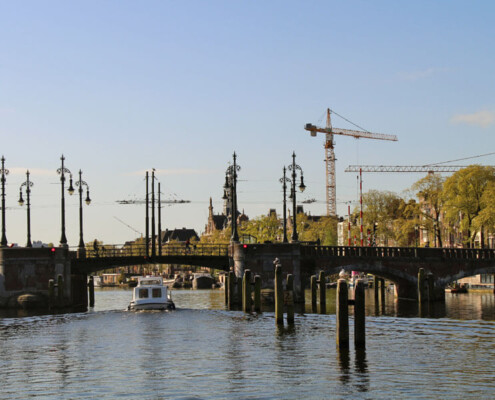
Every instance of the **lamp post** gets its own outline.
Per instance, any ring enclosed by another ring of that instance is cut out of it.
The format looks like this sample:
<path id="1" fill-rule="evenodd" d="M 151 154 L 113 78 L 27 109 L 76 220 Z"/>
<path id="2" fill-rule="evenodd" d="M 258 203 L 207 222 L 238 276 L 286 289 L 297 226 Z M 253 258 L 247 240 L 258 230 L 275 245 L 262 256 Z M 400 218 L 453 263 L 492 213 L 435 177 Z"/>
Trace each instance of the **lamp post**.
<path id="1" fill-rule="evenodd" d="M 1 175 L 2 197 L 2 236 L 1 241 L 0 243 L 2 247 L 6 247 L 7 245 L 6 231 L 5 224 L 5 187 L 6 175 L 10 174 L 9 173 L 9 170 L 4 168 L 5 160 L 4 156 L 2 156 L 1 161 L 1 171 L 0 169 Z"/>
<path id="2" fill-rule="evenodd" d="M 237 195 L 236 191 L 237 181 L 237 173 L 241 168 L 236 162 L 237 155 L 234 151 L 233 158 L 233 164 L 228 167 L 226 171 L 226 179 L 224 187 L 224 199 L 230 198 L 231 204 L 231 231 L 232 229 L 231 240 L 233 242 L 238 242 L 239 238 L 237 230 Z"/>
<path id="3" fill-rule="evenodd" d="M 415 246 L 417 249 L 418 245 L 418 237 L 419 229 L 417 225 L 416 224 L 414 228 L 415 230 Z"/>
<path id="4" fill-rule="evenodd" d="M 82 180 L 82 172 L 83 171 L 79 170 L 79 180 L 75 183 L 79 188 L 79 212 L 80 232 L 80 236 L 78 248 L 79 254 L 84 257 L 85 251 L 85 246 L 83 238 L 83 214 L 82 201 L 83 185 L 87 189 L 85 202 L 88 206 L 91 202 L 89 195 L 89 187 L 86 182 Z M 74 191 L 70 192 L 70 189 L 69 192 L 72 195 Z"/>
<path id="5" fill-rule="evenodd" d="M 74 194 L 74 189 L 72 185 L 72 175 L 69 169 L 65 168 L 64 165 L 65 158 L 62 154 L 61 159 L 61 168 L 57 169 L 57 173 L 61 175 L 60 179 L 61 183 L 61 234 L 60 245 L 63 247 L 67 247 L 67 240 L 65 232 L 65 195 L 64 191 L 65 187 L 65 173 L 70 174 L 70 184 L 68 190 L 69 194 Z"/>
<path id="6" fill-rule="evenodd" d="M 293 159 L 292 164 L 288 166 L 288 169 L 292 171 L 291 197 L 293 204 L 293 230 L 291 240 L 291 242 L 298 242 L 298 236 L 296 224 L 296 186 L 297 170 L 301 171 L 300 172 L 300 183 L 299 188 L 302 193 L 306 188 L 304 184 L 303 177 L 303 172 L 300 166 L 296 164 L 295 159 L 295 153 L 294 151 L 292 157 Z"/>
<path id="7" fill-rule="evenodd" d="M 29 178 L 30 174 L 28 170 L 26 173 L 26 177 L 27 177 L 26 181 L 21 184 L 20 189 L 20 193 L 19 200 L 18 202 L 20 206 L 23 206 L 24 202 L 24 200 L 22 196 L 22 190 L 23 186 L 26 186 L 27 214 L 27 242 L 26 247 L 32 247 L 31 239 L 30 220 L 30 195 L 31 189 L 29 188 L 33 186 L 33 184 Z"/>
<path id="8" fill-rule="evenodd" d="M 286 177 L 286 168 L 284 165 L 283 172 L 283 177 L 278 180 L 282 183 L 283 191 L 283 243 L 288 243 L 287 232 L 287 219 L 286 212 L 287 214 L 286 207 L 287 209 L 286 202 L 286 197 L 287 183 L 291 183 L 290 179 Z"/>

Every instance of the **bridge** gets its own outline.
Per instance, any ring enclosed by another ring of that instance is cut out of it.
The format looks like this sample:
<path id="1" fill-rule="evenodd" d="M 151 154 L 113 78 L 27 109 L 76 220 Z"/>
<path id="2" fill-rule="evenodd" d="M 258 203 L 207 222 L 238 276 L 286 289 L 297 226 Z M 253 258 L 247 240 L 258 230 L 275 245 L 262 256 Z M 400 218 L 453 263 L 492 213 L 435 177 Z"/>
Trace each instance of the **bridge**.
<path id="1" fill-rule="evenodd" d="M 159 264 L 175 264 L 207 267 L 227 271 L 232 269 L 239 278 L 247 268 L 260 276 L 265 287 L 272 287 L 274 278 L 274 261 L 277 257 L 281 262 L 283 274 L 292 274 L 294 278 L 295 301 L 304 301 L 304 289 L 308 287 L 311 276 L 322 270 L 329 274 L 335 274 L 342 270 L 366 272 L 395 283 L 395 293 L 398 298 L 417 299 L 418 275 L 420 268 L 433 277 L 436 299 L 444 300 L 445 287 L 451 282 L 462 278 L 479 274 L 495 274 L 495 249 L 485 249 L 374 247 L 324 246 L 301 243 L 275 243 L 253 244 L 231 243 L 233 244 L 185 246 L 165 244 L 156 256 L 150 257 L 143 246 L 107 245 L 98 249 L 87 249 L 81 254 L 66 247 L 48 248 L 0 248 L 0 307 L 8 307 L 18 301 L 19 296 L 33 293 L 46 298 L 49 291 L 49 281 L 62 277 L 64 284 L 64 304 L 87 307 L 87 275 L 106 269 L 134 265 Z"/>
<path id="2" fill-rule="evenodd" d="M 87 249 L 84 257 L 79 257 L 76 251 L 70 252 L 71 256 L 71 265 L 74 273 L 85 274 L 89 275 L 105 269 L 136 265 L 157 264 L 170 264 L 187 265 L 201 267 L 205 267 L 228 271 L 230 266 L 230 262 L 228 252 L 229 244 L 214 244 L 216 245 L 204 244 L 192 245 L 188 247 L 182 244 L 166 244 L 156 256 L 147 256 L 145 245 L 134 245 L 130 246 L 122 245 L 109 245 L 101 246 L 97 249 Z"/>
<path id="3" fill-rule="evenodd" d="M 163 246 L 161 253 L 153 257 L 146 257 L 145 247 L 106 246 L 106 250 L 89 250 L 85 258 L 72 258 L 71 263 L 74 272 L 88 274 L 113 267 L 144 264 L 175 264 L 207 267 L 227 271 L 232 268 L 238 276 L 242 276 L 244 270 L 248 269 L 261 276 L 266 285 L 270 285 L 273 280 L 273 261 L 276 257 L 281 261 L 284 274 L 292 273 L 301 298 L 311 276 L 322 270 L 329 274 L 338 274 L 341 270 L 366 272 L 394 282 L 397 297 L 413 299 L 417 298 L 418 271 L 421 267 L 428 273 L 433 275 L 437 299 L 443 299 L 445 286 L 456 280 L 479 274 L 495 273 L 495 249 L 421 248 L 399 247 L 375 247 L 323 246 L 299 243 L 284 244 L 278 243 L 254 244 L 236 244 L 207 245 L 201 244 L 196 246 L 172 245 Z"/>

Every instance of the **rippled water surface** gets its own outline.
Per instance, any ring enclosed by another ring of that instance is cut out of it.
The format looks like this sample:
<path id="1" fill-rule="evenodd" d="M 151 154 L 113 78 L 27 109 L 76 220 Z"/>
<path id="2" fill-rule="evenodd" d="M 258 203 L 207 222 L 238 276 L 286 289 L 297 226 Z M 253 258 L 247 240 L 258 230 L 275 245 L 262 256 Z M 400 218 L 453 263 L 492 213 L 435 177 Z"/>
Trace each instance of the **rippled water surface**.
<path id="1" fill-rule="evenodd" d="M 335 344 L 335 323 L 334 306 L 330 305 L 327 315 L 297 313 L 295 327 L 276 328 L 273 311 L 267 310 L 262 315 L 247 315 L 240 311 L 224 311 L 223 291 L 174 291 L 174 300 L 179 309 L 171 312 L 124 312 L 131 296 L 130 290 L 96 290 L 96 308 L 86 313 L 30 316 L 0 317 L 0 397 L 7 399 L 75 399 L 79 398 L 180 399 L 322 399 L 327 398 L 398 399 L 402 398 L 437 399 L 494 398 L 495 388 L 493 369 L 495 362 L 494 294 L 447 295 L 445 306 L 420 311 L 414 304 L 397 305 L 389 295 L 385 305 L 374 306 L 371 290 L 367 299 L 367 345 L 365 351 L 337 352 Z M 329 291 L 329 300 L 335 297 L 335 292 Z M 353 322 L 350 318 L 351 342 Z"/>

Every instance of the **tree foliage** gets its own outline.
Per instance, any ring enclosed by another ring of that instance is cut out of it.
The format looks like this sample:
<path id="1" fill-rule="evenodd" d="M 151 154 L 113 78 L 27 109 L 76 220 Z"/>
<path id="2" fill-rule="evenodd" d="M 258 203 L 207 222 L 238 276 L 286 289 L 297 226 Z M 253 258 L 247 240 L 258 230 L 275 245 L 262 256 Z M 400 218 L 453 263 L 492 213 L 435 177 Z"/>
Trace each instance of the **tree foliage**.
<path id="1" fill-rule="evenodd" d="M 489 202 L 488 193 L 483 197 L 485 191 L 489 186 L 490 182 L 495 182 L 495 169 L 489 166 L 471 165 L 456 172 L 445 181 L 442 196 L 445 206 L 446 218 L 450 223 L 459 225 L 462 230 L 467 231 L 467 238 L 468 244 L 472 245 L 476 231 L 482 232 L 481 244 L 483 245 L 483 234 L 484 226 L 483 221 L 487 216 L 488 211 L 481 216 L 479 215 Z"/>

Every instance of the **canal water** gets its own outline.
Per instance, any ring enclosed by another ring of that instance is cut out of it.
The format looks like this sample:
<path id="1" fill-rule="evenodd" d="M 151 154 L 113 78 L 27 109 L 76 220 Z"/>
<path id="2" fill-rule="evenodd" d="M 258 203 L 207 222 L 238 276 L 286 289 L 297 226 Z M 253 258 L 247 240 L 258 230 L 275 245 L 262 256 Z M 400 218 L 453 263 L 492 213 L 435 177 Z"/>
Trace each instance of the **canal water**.
<path id="1" fill-rule="evenodd" d="M 375 305 L 372 291 L 367 291 L 367 343 L 365 351 L 356 351 L 353 346 L 346 352 L 338 352 L 335 345 L 335 307 L 331 303 L 327 314 L 297 313 L 294 327 L 276 327 L 272 310 L 266 310 L 260 315 L 247 315 L 241 311 L 225 311 L 222 290 L 193 291 L 177 290 L 173 292 L 177 310 L 169 312 L 125 312 L 131 296 L 130 290 L 116 289 L 110 290 L 96 289 L 96 307 L 85 313 L 49 315 L 24 315 L 0 314 L 0 398 L 7 399 L 343 399 L 492 399 L 495 392 L 495 303 L 493 294 L 447 294 L 445 306 L 421 311 L 412 303 L 397 305 L 389 292 L 384 303 Z M 328 290 L 327 299 L 335 299 L 335 290 Z M 352 315 L 350 321 L 351 343 L 353 324 Z"/>

